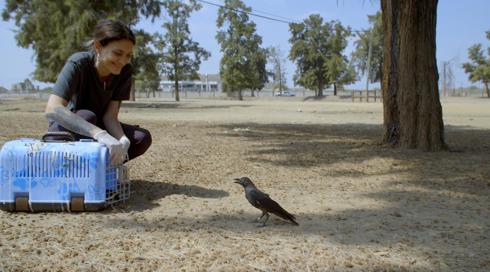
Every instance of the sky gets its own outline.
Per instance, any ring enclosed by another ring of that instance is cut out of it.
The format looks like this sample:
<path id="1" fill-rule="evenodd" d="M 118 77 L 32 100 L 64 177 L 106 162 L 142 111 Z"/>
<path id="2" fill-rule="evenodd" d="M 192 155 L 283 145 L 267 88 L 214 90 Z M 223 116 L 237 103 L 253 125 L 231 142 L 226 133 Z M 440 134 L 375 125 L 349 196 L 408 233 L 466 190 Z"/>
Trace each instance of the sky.
<path id="1" fill-rule="evenodd" d="M 455 87 L 462 87 L 472 85 L 461 66 L 464 62 L 468 61 L 467 53 L 469 47 L 480 42 L 485 48 L 490 47 L 490 42 L 486 38 L 485 32 L 490 30 L 490 20 L 488 16 L 490 9 L 490 0 L 439 0 L 438 7 L 436 37 L 437 51 L 437 61 L 440 70 L 443 61 L 449 61 L 455 77 Z M 369 28 L 367 15 L 375 14 L 380 8 L 380 0 L 242 0 L 245 4 L 253 9 L 255 13 L 287 21 L 300 22 L 312 14 L 320 14 L 326 21 L 337 20 L 356 31 Z M 27 78 L 32 80 L 32 74 L 35 68 L 35 56 L 32 49 L 18 47 L 15 38 L 16 27 L 13 21 L 6 22 L 0 19 L 0 86 L 10 88 L 14 84 L 22 81 Z M 217 31 L 216 22 L 218 7 L 202 2 L 202 9 L 193 14 L 189 21 L 192 38 L 211 53 L 211 57 L 202 63 L 200 72 L 212 74 L 219 72 L 219 63 L 221 55 L 215 36 Z M 257 33 L 263 37 L 263 47 L 274 46 L 279 46 L 286 60 L 286 74 L 289 86 L 293 85 L 292 78 L 296 68 L 287 58 L 290 47 L 289 41 L 290 35 L 288 24 L 258 17 L 250 16 L 257 26 Z M 142 28 L 151 33 L 162 32 L 162 24 L 165 18 L 160 18 L 152 22 L 145 19 L 136 26 Z M 361 78 L 362 79 L 349 87 L 353 88 L 365 88 L 365 79 Z M 353 48 L 353 37 L 344 53 L 349 57 Z M 205 0 L 213 3 L 222 4 L 224 0 Z M 35 81 L 34 83 L 43 87 L 52 85 Z M 0 10 L 4 10 L 5 0 L 0 0 Z"/>

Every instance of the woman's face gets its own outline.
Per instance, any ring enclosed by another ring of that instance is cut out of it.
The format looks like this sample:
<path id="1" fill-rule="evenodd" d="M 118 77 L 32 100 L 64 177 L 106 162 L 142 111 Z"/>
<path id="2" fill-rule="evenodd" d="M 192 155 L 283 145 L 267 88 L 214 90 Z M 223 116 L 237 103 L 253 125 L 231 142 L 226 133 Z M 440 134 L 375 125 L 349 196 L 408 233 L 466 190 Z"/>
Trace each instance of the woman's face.
<path id="1" fill-rule="evenodd" d="M 119 40 L 113 41 L 104 46 L 100 45 L 100 43 L 96 43 L 96 50 L 98 54 L 98 65 L 96 66 L 101 76 L 106 76 L 110 74 L 118 75 L 121 71 L 124 66 L 130 62 L 133 52 L 134 43 L 127 39 Z"/>

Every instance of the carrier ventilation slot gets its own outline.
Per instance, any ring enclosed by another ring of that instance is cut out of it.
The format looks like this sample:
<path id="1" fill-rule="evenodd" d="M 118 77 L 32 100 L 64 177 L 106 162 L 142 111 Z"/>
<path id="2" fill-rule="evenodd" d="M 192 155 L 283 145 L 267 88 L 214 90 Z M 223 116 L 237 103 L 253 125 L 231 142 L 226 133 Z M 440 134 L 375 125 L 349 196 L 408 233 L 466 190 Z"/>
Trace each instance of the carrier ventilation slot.
<path id="1" fill-rule="evenodd" d="M 78 156 L 72 153 L 64 152 L 58 152 L 34 152 L 24 155 L 23 157 L 19 157 L 13 161 L 13 171 L 15 177 L 29 177 L 64 178 L 89 178 L 89 159 Z"/>

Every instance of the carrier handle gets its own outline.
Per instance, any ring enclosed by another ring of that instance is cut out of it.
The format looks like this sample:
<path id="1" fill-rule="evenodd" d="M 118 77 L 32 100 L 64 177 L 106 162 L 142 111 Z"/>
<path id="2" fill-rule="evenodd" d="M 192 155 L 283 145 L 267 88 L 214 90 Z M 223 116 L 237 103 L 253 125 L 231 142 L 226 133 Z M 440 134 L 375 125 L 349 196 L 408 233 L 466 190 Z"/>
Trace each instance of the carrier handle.
<path id="1" fill-rule="evenodd" d="M 76 141 L 74 137 L 70 132 L 63 131 L 60 131 L 56 132 L 48 132 L 42 136 L 42 141 L 45 142 L 59 142 Z"/>

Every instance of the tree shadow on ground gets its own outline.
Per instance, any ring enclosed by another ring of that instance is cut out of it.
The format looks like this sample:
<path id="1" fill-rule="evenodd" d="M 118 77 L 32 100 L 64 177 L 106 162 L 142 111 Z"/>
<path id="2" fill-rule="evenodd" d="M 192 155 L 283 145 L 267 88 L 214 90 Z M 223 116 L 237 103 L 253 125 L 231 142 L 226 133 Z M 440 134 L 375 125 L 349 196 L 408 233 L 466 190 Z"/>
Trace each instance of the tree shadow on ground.
<path id="1" fill-rule="evenodd" d="M 446 139 L 451 149 L 459 152 L 444 151 L 440 152 L 426 152 L 415 150 L 407 150 L 392 148 L 381 144 L 382 130 L 382 125 L 352 124 L 307 125 L 303 124 L 264 124 L 248 123 L 241 125 L 247 130 L 237 130 L 235 125 L 227 125 L 221 126 L 228 132 L 209 135 L 213 137 L 233 137 L 238 140 L 251 142 L 252 146 L 247 152 L 245 160 L 269 165 L 273 167 L 292 167 L 306 170 L 317 167 L 329 167 L 339 162 L 351 164 L 353 169 L 340 169 L 330 168 L 328 175 L 332 177 L 346 177 L 353 178 L 371 175 L 382 175 L 406 172 L 410 176 L 413 184 L 429 187 L 433 189 L 459 188 L 463 191 L 472 191 L 477 194 L 483 193 L 476 188 L 488 188 L 488 179 L 490 172 L 486 166 L 490 159 L 490 130 L 483 130 L 451 126 L 446 127 Z M 384 166 L 380 172 L 371 173 L 365 169 L 371 159 L 389 159 L 388 165 Z M 472 182 L 467 183 L 461 182 L 468 179 Z"/>
<path id="2" fill-rule="evenodd" d="M 479 256 L 481 261 L 490 253 L 490 247 L 488 231 L 490 224 L 489 210 L 490 204 L 490 171 L 488 167 L 490 160 L 490 130 L 467 127 L 446 126 L 446 140 L 451 149 L 458 151 L 428 152 L 390 148 L 381 144 L 382 125 L 351 124 L 325 125 L 305 125 L 245 124 L 249 130 L 217 135 L 224 137 L 232 137 L 252 143 L 252 147 L 247 153 L 246 160 L 271 165 L 271 167 L 292 167 L 301 171 L 312 169 L 328 169 L 323 173 L 319 173 L 326 181 L 332 178 L 354 180 L 369 176 L 388 177 L 382 187 L 377 188 L 370 193 L 361 194 L 360 197 L 373 199 L 380 203 L 387 203 L 385 208 L 374 210 L 347 210 L 334 214 L 309 214 L 305 227 L 319 234 L 321 229 L 326 230 L 328 236 L 340 243 L 361 245 L 365 244 L 404 245 L 414 248 L 422 248 L 453 267 L 462 261 L 463 267 L 477 270 L 490 267 L 490 262 L 472 263 L 472 256 Z M 335 169 L 338 162 L 351 165 L 352 169 Z M 377 170 L 370 171 L 369 166 L 376 164 L 387 165 L 375 165 Z M 225 215 L 226 220 L 242 220 L 234 217 L 229 218 Z"/>
<path id="3" fill-rule="evenodd" d="M 129 103 L 123 103 L 120 108 L 145 109 L 175 109 L 179 108 L 190 109 L 202 110 L 211 109 L 227 109 L 237 107 L 250 107 L 250 105 L 204 105 L 188 103 L 180 102 L 181 103 L 173 102 L 163 102 L 159 103 L 151 102 L 133 102 Z"/>
<path id="4" fill-rule="evenodd" d="M 195 217 L 187 216 L 170 216 L 164 220 L 134 223 L 132 219 L 117 219 L 112 225 L 118 226 L 150 228 L 159 231 L 204 230 L 218 231 L 223 230 L 235 232 L 237 236 L 252 236 L 258 233 L 286 239 L 300 235 L 314 235 L 331 242 L 349 245 L 377 247 L 402 254 L 409 251 L 415 256 L 422 256 L 440 261 L 448 266 L 443 270 L 458 271 L 484 271 L 490 268 L 488 257 L 490 250 L 489 236 L 490 174 L 488 167 L 490 160 L 490 130 L 451 126 L 446 127 L 446 142 L 459 152 L 423 152 L 415 150 L 403 150 L 386 147 L 380 144 L 382 129 L 381 125 L 351 124 L 328 125 L 268 124 L 239 124 L 247 130 L 235 130 L 236 124 L 219 126 L 219 130 L 224 129 L 228 133 L 211 133 L 207 135 L 216 139 L 233 137 L 238 141 L 249 141 L 250 147 L 245 153 L 243 160 L 261 163 L 271 167 L 293 168 L 299 171 L 308 171 L 313 168 L 329 169 L 325 172 L 317 172 L 320 179 L 328 183 L 331 178 L 350 180 L 354 187 L 349 188 L 351 196 L 356 194 L 355 181 L 371 175 L 382 177 L 388 176 L 380 186 L 368 191 L 357 191 L 356 199 L 370 199 L 378 204 L 375 208 L 366 207 L 337 210 L 328 210 L 328 203 L 311 211 L 296 214 L 300 225 L 296 227 L 272 217 L 267 228 L 258 228 L 251 221 L 260 213 L 226 213 L 220 211 Z M 146 184 L 153 187 L 137 198 L 151 204 L 155 200 L 169 195 L 169 184 L 158 185 Z M 368 172 L 370 160 L 383 165 L 374 172 Z M 336 162 L 350 163 L 354 169 L 336 169 Z M 224 197 L 229 194 L 219 190 L 210 197 Z M 298 188 L 291 187 L 289 195 L 297 196 Z M 186 187 L 178 187 L 177 193 L 185 194 Z M 341 202 L 347 195 L 339 191 Z M 209 197 L 206 188 L 202 197 Z M 293 214 L 295 207 L 288 207 Z"/>
<path id="5" fill-rule="evenodd" d="M 185 185 L 162 182 L 153 182 L 145 180 L 131 180 L 131 195 L 130 199 L 127 203 L 127 210 L 147 210 L 160 206 L 156 201 L 171 195 L 185 195 L 189 197 L 206 198 L 222 198 L 226 197 L 230 194 L 223 190 L 205 188 L 197 185 Z"/>
<path id="6" fill-rule="evenodd" d="M 337 100 L 346 99 L 350 99 L 353 97 L 350 95 L 339 95 L 335 96 L 330 94 L 330 95 L 325 94 L 322 96 L 308 96 L 302 99 L 302 101 L 320 101 L 328 99 L 333 99 Z"/>
<path id="7" fill-rule="evenodd" d="M 236 239 L 256 239 L 271 244 L 278 239 L 294 242 L 293 237 L 316 236 L 329 243 L 378 248 L 384 251 L 388 250 L 386 254 L 417 256 L 443 263 L 442 270 L 461 271 L 484 271 L 490 269 L 490 262 L 485 261 L 490 253 L 488 242 L 490 238 L 488 231 L 490 221 L 486 207 L 474 206 L 478 203 L 472 196 L 453 198 L 439 192 L 384 191 L 363 196 L 390 203 L 385 208 L 375 209 L 350 209 L 339 212 L 328 211 L 324 212 L 307 212 L 296 214 L 300 226 L 294 226 L 272 215 L 266 227 L 260 228 L 253 221 L 261 212 L 227 213 L 220 212 L 202 216 L 170 216 L 135 222 L 132 218 L 121 218 L 110 220 L 109 225 L 125 228 L 146 229 L 157 232 L 180 231 L 192 232 L 199 231 L 218 234 L 224 230 L 236 233 Z"/>

